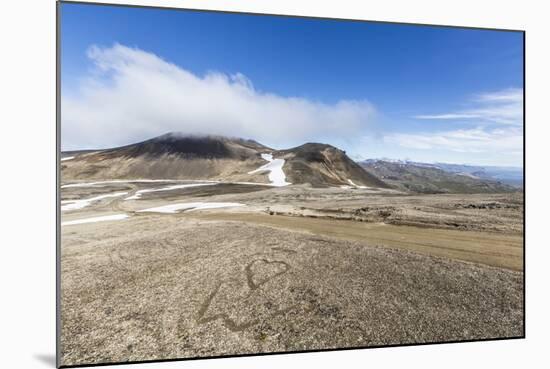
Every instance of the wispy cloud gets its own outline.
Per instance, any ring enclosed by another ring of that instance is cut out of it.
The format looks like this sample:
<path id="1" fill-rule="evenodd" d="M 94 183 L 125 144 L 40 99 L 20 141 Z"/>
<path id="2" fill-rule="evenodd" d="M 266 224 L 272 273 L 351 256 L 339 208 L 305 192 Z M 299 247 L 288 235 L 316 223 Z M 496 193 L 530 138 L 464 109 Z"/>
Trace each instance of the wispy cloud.
<path id="1" fill-rule="evenodd" d="M 480 123 L 495 123 L 499 124 L 521 126 L 523 123 L 523 89 L 512 88 L 504 90 L 476 95 L 469 104 L 471 106 L 462 110 L 444 113 L 419 115 L 415 116 L 416 119 L 451 120 L 475 120 Z"/>
<path id="2" fill-rule="evenodd" d="M 397 133 L 388 135 L 384 137 L 384 142 L 390 144 L 395 144 L 406 148 L 422 150 L 447 150 L 460 153 L 503 153 L 508 154 L 513 152 L 518 153 L 522 153 L 523 145 L 522 129 L 518 127 L 508 127 L 492 129 L 485 129 L 481 126 L 473 129 L 462 129 L 445 131 L 421 133 Z"/>
<path id="3" fill-rule="evenodd" d="M 384 143 L 393 145 L 402 149 L 414 151 L 423 157 L 434 155 L 441 155 L 447 157 L 456 162 L 464 160 L 475 161 L 479 163 L 488 162 L 495 164 L 501 164 L 521 166 L 523 161 L 523 89 L 512 88 L 493 92 L 475 94 L 466 104 L 465 109 L 437 114 L 418 115 L 413 118 L 447 121 L 454 121 L 452 125 L 446 124 L 435 130 L 427 130 L 416 132 L 400 132 L 388 134 L 384 138 Z"/>
<path id="4" fill-rule="evenodd" d="M 418 115 L 413 118 L 420 119 L 427 119 L 442 120 L 463 119 L 471 119 L 479 117 L 480 116 L 476 114 L 458 113 L 449 113 L 445 114 L 425 115 Z"/>
<path id="5" fill-rule="evenodd" d="M 482 102 L 492 102 L 515 103 L 523 103 L 523 90 L 516 88 L 507 89 L 495 92 L 478 94 L 476 100 Z"/>
<path id="6" fill-rule="evenodd" d="M 78 90 L 62 95 L 62 149 L 74 149 L 88 147 L 106 147 L 127 144 L 171 131 L 193 134 L 215 134 L 257 139 L 268 144 L 279 144 L 300 143 L 306 140 L 314 140 L 321 135 L 344 139 L 356 135 L 375 117 L 375 108 L 366 100 L 342 100 L 331 105 L 299 97 L 288 97 L 257 90 L 246 76 L 239 74 L 230 75 L 214 72 L 199 76 L 152 53 L 118 44 L 108 48 L 91 46 L 87 54 L 95 67 L 81 83 Z"/>

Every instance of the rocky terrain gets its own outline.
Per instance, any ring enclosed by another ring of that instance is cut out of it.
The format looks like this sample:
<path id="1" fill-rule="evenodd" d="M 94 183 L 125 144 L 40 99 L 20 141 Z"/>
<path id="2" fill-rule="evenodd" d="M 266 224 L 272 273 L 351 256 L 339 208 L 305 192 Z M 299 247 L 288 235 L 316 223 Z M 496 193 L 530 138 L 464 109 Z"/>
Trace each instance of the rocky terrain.
<path id="1" fill-rule="evenodd" d="M 494 186 L 489 193 L 420 193 L 358 166 L 342 151 L 329 145 L 309 144 L 286 150 L 273 150 L 253 141 L 212 137 L 179 137 L 169 135 L 134 145 L 99 151 L 63 153 L 61 165 L 61 363 L 71 365 L 275 352 L 514 337 L 524 336 L 523 315 L 523 193 Z"/>

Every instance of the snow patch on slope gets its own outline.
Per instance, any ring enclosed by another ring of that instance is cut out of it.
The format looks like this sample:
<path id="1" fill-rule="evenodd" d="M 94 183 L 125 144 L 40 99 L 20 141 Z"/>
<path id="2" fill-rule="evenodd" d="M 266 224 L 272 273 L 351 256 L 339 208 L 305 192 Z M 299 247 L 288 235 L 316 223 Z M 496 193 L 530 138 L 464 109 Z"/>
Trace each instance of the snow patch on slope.
<path id="1" fill-rule="evenodd" d="M 191 182 L 194 180 L 187 180 L 165 179 L 137 179 L 135 180 L 113 180 L 92 182 L 80 183 L 66 184 L 61 186 L 61 188 L 87 187 L 101 186 L 103 185 L 125 183 L 152 183 L 175 182 Z M 202 182 L 217 183 L 219 181 L 201 180 Z"/>
<path id="2" fill-rule="evenodd" d="M 216 183 L 196 183 L 194 184 L 186 184 L 174 185 L 166 187 L 159 188 L 153 189 L 145 189 L 136 191 L 134 195 L 131 196 L 124 199 L 125 200 L 136 200 L 141 198 L 142 194 L 146 193 L 155 192 L 166 191 L 170 191 L 179 189 L 196 187 L 205 186 L 210 186 L 218 184 Z"/>
<path id="3" fill-rule="evenodd" d="M 264 160 L 268 161 L 268 163 L 255 170 L 248 172 L 248 174 L 252 174 L 264 172 L 269 171 L 268 177 L 272 185 L 279 187 L 290 185 L 292 183 L 286 182 L 286 176 L 282 168 L 283 168 L 285 161 L 284 159 L 273 159 L 273 154 L 261 154 L 261 156 Z"/>
<path id="4" fill-rule="evenodd" d="M 245 204 L 239 203 L 212 202 L 208 203 L 204 202 L 192 202 L 190 203 L 184 203 L 174 204 L 151 208 L 137 211 L 140 212 L 148 212 L 169 213 L 173 214 L 183 210 L 192 211 L 206 209 L 210 209 L 230 207 L 236 207 L 245 206 Z"/>
<path id="5" fill-rule="evenodd" d="M 72 200 L 64 200 L 60 203 L 62 204 L 61 209 L 63 211 L 76 210 L 81 209 L 88 206 L 93 202 L 101 200 L 105 198 L 122 196 L 128 194 L 128 192 L 119 192 L 117 193 L 102 195 L 86 199 Z"/>
<path id="6" fill-rule="evenodd" d="M 89 223 L 106 221 L 119 220 L 125 219 L 129 217 L 127 214 L 116 214 L 112 215 L 102 216 L 97 217 L 87 218 L 63 222 L 61 224 L 62 226 L 73 225 Z"/>
<path id="7" fill-rule="evenodd" d="M 351 179 L 348 179 L 348 182 L 353 186 L 357 188 L 363 189 L 367 189 L 369 187 L 367 186 L 363 186 L 355 184 Z"/>

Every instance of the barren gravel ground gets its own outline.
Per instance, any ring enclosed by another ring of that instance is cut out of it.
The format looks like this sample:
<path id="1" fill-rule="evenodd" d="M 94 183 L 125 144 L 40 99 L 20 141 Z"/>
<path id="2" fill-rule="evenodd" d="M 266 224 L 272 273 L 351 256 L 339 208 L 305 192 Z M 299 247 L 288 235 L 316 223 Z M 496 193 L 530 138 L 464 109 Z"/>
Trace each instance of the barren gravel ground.
<path id="1" fill-rule="evenodd" d="M 134 202 L 110 197 L 84 209 L 64 214 L 63 221 L 117 213 L 129 214 L 128 219 L 62 227 L 61 275 L 62 279 L 62 365 L 315 349 L 523 336 L 523 284 L 522 261 L 522 195 L 438 195 L 410 196 L 389 192 L 332 189 L 314 190 L 298 187 L 271 189 L 254 188 L 255 192 L 246 192 L 239 186 L 223 186 L 218 193 L 209 188 L 151 193 Z M 164 204 L 193 201 L 227 201 L 245 203 L 246 207 L 177 214 L 139 213 L 135 211 Z M 63 189 L 63 198 L 85 198 L 125 189 L 131 194 L 144 185 L 121 184 L 113 186 Z M 422 227 L 402 226 L 413 223 Z"/>
<path id="2" fill-rule="evenodd" d="M 203 213 L 189 214 L 207 220 L 236 220 L 250 223 L 268 225 L 288 230 L 301 231 L 307 231 L 316 234 L 347 240 L 360 241 L 369 245 L 380 245 L 388 247 L 413 251 L 429 255 L 445 257 L 465 261 L 506 268 L 519 271 L 523 271 L 523 245 L 521 236 L 475 231 L 464 231 L 445 229 L 422 228 L 409 226 L 398 226 L 382 223 L 373 223 L 321 218 L 286 216 L 271 216 L 262 214 L 218 212 L 220 213 Z"/>

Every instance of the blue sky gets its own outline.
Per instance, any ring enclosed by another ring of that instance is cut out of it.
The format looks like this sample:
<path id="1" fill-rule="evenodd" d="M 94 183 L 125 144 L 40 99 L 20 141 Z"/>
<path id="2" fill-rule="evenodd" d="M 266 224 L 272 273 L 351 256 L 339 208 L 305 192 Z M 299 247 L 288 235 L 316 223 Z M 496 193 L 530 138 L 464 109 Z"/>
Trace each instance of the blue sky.
<path id="1" fill-rule="evenodd" d="M 383 157 L 423 161 L 522 166 L 522 129 L 523 37 L 521 33 L 361 22 L 104 6 L 64 3 L 61 10 L 62 64 L 62 149 L 72 149 L 121 145 L 173 130 L 192 133 L 237 135 L 255 139 L 274 148 L 284 148 L 310 141 L 322 141 L 343 148 L 355 159 Z"/>

